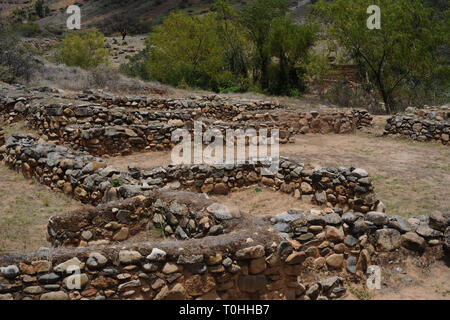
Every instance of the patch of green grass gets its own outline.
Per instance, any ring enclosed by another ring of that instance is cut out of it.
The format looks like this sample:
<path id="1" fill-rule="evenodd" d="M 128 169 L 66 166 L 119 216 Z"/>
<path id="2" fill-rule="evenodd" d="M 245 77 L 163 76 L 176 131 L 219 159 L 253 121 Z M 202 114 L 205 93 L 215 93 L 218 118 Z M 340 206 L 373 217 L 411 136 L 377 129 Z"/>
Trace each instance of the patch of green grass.
<path id="1" fill-rule="evenodd" d="M 110 184 L 112 188 L 113 187 L 118 187 L 122 185 L 123 183 L 123 181 L 121 179 L 117 178 L 115 179 L 113 179 Z"/>
<path id="2" fill-rule="evenodd" d="M 156 225 L 155 224 L 154 229 L 158 237 L 163 238 L 165 239 L 168 235 L 165 229 L 167 225 L 165 223 L 161 223 L 161 224 Z"/>
<path id="3" fill-rule="evenodd" d="M 50 200 L 48 198 L 44 198 L 42 201 L 42 202 L 45 207 L 49 207 L 50 205 Z"/>
<path id="4" fill-rule="evenodd" d="M 348 285 L 348 288 L 350 292 L 360 300 L 371 300 L 374 296 L 374 294 L 365 289 L 358 289 Z"/>

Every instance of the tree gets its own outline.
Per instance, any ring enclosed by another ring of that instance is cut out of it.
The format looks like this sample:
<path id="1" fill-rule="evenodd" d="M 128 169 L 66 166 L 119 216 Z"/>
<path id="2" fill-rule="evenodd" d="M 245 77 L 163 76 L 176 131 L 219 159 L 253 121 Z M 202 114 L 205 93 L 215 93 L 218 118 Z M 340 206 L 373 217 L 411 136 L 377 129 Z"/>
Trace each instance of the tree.
<path id="1" fill-rule="evenodd" d="M 226 72 L 226 66 L 223 57 L 223 52 L 217 31 L 217 22 L 214 16 L 210 14 L 206 15 L 202 18 L 186 15 L 177 11 L 177 13 L 172 13 L 166 18 L 161 26 L 156 27 L 154 31 L 147 40 L 147 48 L 149 48 L 149 57 L 146 63 L 145 68 L 149 75 L 154 79 L 168 83 L 175 86 L 186 85 L 196 87 L 208 88 L 218 91 L 221 82 L 231 74 Z"/>
<path id="2" fill-rule="evenodd" d="M 29 81 L 34 71 L 35 67 L 32 62 L 32 57 L 22 46 L 18 46 L 19 38 L 10 27 L 0 24 L 0 81 L 12 83 L 21 80 Z"/>
<path id="3" fill-rule="evenodd" d="M 376 86 L 386 106 L 388 113 L 396 109 L 395 95 L 401 88 L 405 88 L 414 79 L 420 79 L 424 81 L 436 66 L 435 59 L 438 49 L 448 36 L 448 26 L 446 30 L 443 25 L 433 18 L 432 11 L 417 0 L 337 0 L 330 2 L 321 0 L 313 6 L 313 11 L 326 22 L 328 35 L 339 41 L 340 45 L 348 50 L 352 58 L 366 70 L 370 79 Z M 370 30 L 366 26 L 366 22 L 369 16 L 366 12 L 368 5 L 377 4 L 381 9 L 381 29 Z"/>
<path id="4" fill-rule="evenodd" d="M 216 0 L 213 6 L 213 10 L 216 11 L 216 18 L 218 22 L 218 31 L 223 43 L 225 59 L 227 60 L 229 70 L 233 73 L 244 77 L 248 77 L 248 59 L 246 53 L 246 42 L 237 23 L 237 14 L 231 6 L 228 0 Z"/>
<path id="5" fill-rule="evenodd" d="M 48 6 L 45 6 L 45 1 L 43 0 L 37 0 L 35 3 L 35 9 L 36 13 L 39 18 L 43 18 L 49 14 L 49 10 Z"/>
<path id="6" fill-rule="evenodd" d="M 240 17 L 240 23 L 245 29 L 246 34 L 255 47 L 256 53 L 253 60 L 255 65 L 253 77 L 254 81 L 259 80 L 263 90 L 268 88 L 269 83 L 268 70 L 270 60 L 270 56 L 267 45 L 270 29 L 275 18 L 283 17 L 287 12 L 288 8 L 286 0 L 254 0 L 243 7 Z"/>
<path id="7" fill-rule="evenodd" d="M 78 66 L 85 69 L 91 69 L 96 67 L 101 64 L 106 64 L 109 60 L 109 53 L 105 46 L 105 39 L 103 34 L 96 30 L 79 35 L 77 34 L 69 34 L 62 42 L 59 52 L 59 57 L 62 62 L 69 66 Z"/>
<path id="8" fill-rule="evenodd" d="M 286 16 L 274 19 L 273 24 L 270 30 L 268 38 L 268 46 L 270 55 L 278 59 L 277 67 L 273 68 L 276 74 L 270 79 L 269 90 L 271 93 L 282 94 L 289 94 L 291 90 L 305 89 L 305 85 L 301 83 L 303 79 L 304 69 L 308 56 L 308 51 L 316 41 L 317 27 L 312 24 L 302 24 L 304 25 L 295 24 L 291 16 Z"/>

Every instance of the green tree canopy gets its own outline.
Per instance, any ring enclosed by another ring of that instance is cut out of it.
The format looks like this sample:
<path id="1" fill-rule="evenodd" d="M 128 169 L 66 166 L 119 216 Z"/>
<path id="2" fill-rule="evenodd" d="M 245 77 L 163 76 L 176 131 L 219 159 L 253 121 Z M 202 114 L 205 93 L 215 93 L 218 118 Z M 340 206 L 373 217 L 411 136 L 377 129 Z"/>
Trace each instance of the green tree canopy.
<path id="1" fill-rule="evenodd" d="M 367 70 L 370 79 L 376 86 L 389 112 L 395 110 L 395 95 L 397 91 L 409 85 L 413 79 L 425 82 L 433 73 L 437 65 L 438 50 L 448 37 L 448 27 L 433 18 L 433 13 L 431 9 L 424 6 L 422 1 L 414 0 L 337 0 L 330 2 L 321 0 L 313 6 L 314 12 L 326 21 L 328 35 L 335 39 L 350 52 L 351 56 Z M 381 29 L 367 29 L 366 22 L 369 16 L 366 9 L 374 3 L 381 8 Z"/>
<path id="2" fill-rule="evenodd" d="M 223 59 L 219 38 L 217 32 L 217 23 L 213 16 L 209 14 L 204 16 L 202 19 L 194 16 L 189 16 L 178 12 L 172 13 L 166 18 L 161 26 L 156 27 L 154 31 L 147 40 L 147 45 L 150 49 L 149 58 L 146 64 L 146 68 L 148 73 L 152 78 L 177 86 L 183 83 L 190 86 L 211 88 L 217 89 L 223 77 L 227 77 L 224 73 L 225 63 Z"/>
<path id="3" fill-rule="evenodd" d="M 58 53 L 59 59 L 68 66 L 78 66 L 85 69 L 91 69 L 96 67 L 101 64 L 107 64 L 109 61 L 109 53 L 105 46 L 105 40 L 104 36 L 100 31 L 95 30 L 83 34 L 75 33 L 69 33 L 63 41 L 62 41 L 60 49 Z"/>

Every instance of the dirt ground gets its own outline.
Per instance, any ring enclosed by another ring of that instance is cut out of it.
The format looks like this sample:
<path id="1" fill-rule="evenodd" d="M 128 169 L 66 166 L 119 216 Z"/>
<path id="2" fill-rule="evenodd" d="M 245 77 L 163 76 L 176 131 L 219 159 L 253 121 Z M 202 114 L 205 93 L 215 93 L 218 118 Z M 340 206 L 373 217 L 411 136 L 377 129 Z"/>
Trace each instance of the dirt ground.
<path id="1" fill-rule="evenodd" d="M 404 138 L 376 136 L 382 131 L 379 125 L 368 132 L 359 132 L 347 135 L 327 135 L 313 134 L 299 135 L 295 137 L 295 143 L 280 145 L 280 155 L 294 157 L 311 164 L 319 166 L 330 166 L 361 167 L 368 171 L 375 187 L 376 192 L 387 208 L 387 214 L 400 215 L 408 217 L 421 214 L 429 214 L 434 210 L 449 211 L 450 207 L 448 196 L 450 189 L 450 147 L 431 142 L 417 142 Z M 109 164 L 125 169 L 131 164 L 137 164 L 142 168 L 150 168 L 171 163 L 170 152 L 151 152 L 134 154 L 124 157 L 113 157 L 106 160 Z M 259 201 L 258 206 L 263 205 L 280 212 L 289 206 L 295 206 L 298 201 L 289 196 L 264 192 L 257 197 L 266 197 L 263 202 Z M 252 192 L 245 192 L 221 198 L 223 202 L 240 203 L 240 207 L 251 209 L 253 202 L 258 202 L 253 196 Z"/>
<path id="2" fill-rule="evenodd" d="M 279 192 L 274 194 L 275 191 L 265 187 L 259 187 L 255 185 L 232 193 L 226 196 L 222 195 L 214 195 L 209 197 L 213 200 L 231 207 L 238 207 L 243 214 L 252 215 L 272 215 L 281 213 L 290 209 L 308 210 L 315 206 L 310 203 L 296 199 L 291 195 Z"/>
<path id="3" fill-rule="evenodd" d="M 4 164 L 0 164 L 0 254 L 7 253 L 12 253 L 29 252 L 37 249 L 41 247 L 47 247 L 51 245 L 46 240 L 46 231 L 48 219 L 54 215 L 64 214 L 73 210 L 81 206 L 82 204 L 60 193 L 56 193 L 44 186 L 39 184 L 35 181 L 26 179 L 21 174 L 7 168 Z"/>
<path id="4" fill-rule="evenodd" d="M 380 137 L 386 117 L 375 117 L 375 128 L 361 130 L 351 135 L 321 135 L 315 134 L 299 135 L 295 137 L 295 142 L 280 146 L 280 155 L 298 158 L 307 163 L 323 166 L 351 166 L 365 168 L 369 172 L 379 198 L 386 204 L 388 214 L 396 214 L 408 217 L 420 214 L 429 214 L 434 210 L 448 211 L 450 207 L 448 200 L 450 188 L 450 148 L 437 143 L 417 142 L 404 138 Z M 0 163 L 0 253 L 11 253 L 31 251 L 50 244 L 45 241 L 47 219 L 52 215 L 66 213 L 82 205 L 73 200 L 25 178 Z M 349 284 L 346 299 L 394 300 L 399 299 L 450 299 L 450 274 L 443 262 L 437 262 L 427 269 L 418 268 L 412 263 L 402 264 L 403 269 L 399 271 L 393 265 L 391 269 L 383 269 L 382 290 L 369 291 L 364 285 Z M 254 215 L 277 214 L 290 208 L 309 209 L 313 205 L 267 188 L 259 188 L 255 185 L 233 193 L 227 196 L 210 196 L 213 200 L 232 206 L 239 207 L 244 214 Z M 144 152 L 121 157 L 104 158 L 108 163 L 125 170 L 130 165 L 138 165 L 141 169 L 170 164 L 171 160 L 170 152 Z M 135 236 L 130 241 L 164 240 L 156 229 Z M 24 124 L 20 123 L 6 129 L 7 135 L 23 129 Z"/>
<path id="5" fill-rule="evenodd" d="M 424 269 L 416 266 L 410 261 L 406 262 L 399 270 L 397 266 L 390 269 L 384 268 L 382 271 L 381 290 L 369 290 L 365 285 L 350 285 L 344 299 L 347 300 L 450 300 L 450 272 L 448 272 L 448 268 L 443 261 L 438 261 L 434 263 L 428 268 Z"/>

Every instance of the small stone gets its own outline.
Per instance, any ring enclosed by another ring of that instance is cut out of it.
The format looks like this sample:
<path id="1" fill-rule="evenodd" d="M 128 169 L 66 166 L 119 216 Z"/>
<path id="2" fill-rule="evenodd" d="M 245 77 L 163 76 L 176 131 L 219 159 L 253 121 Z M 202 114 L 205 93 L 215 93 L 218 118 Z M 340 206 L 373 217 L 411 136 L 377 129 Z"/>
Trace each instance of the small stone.
<path id="1" fill-rule="evenodd" d="M 124 291 L 131 288 L 139 287 L 141 284 L 140 280 L 133 280 L 122 284 L 118 286 L 118 291 Z"/>
<path id="2" fill-rule="evenodd" d="M 352 256 L 347 259 L 346 264 L 347 271 L 352 274 L 355 274 L 356 271 L 357 261 L 356 257 Z"/>
<path id="3" fill-rule="evenodd" d="M 431 228 L 425 225 L 422 225 L 418 227 L 416 231 L 419 235 L 425 238 L 435 238 L 440 237 L 444 234 L 443 233 L 437 230 Z"/>
<path id="4" fill-rule="evenodd" d="M 326 258 L 326 262 L 328 266 L 329 267 L 333 269 L 341 269 L 343 264 L 344 259 L 344 255 L 342 254 L 332 254 Z"/>
<path id="5" fill-rule="evenodd" d="M 304 262 L 306 258 L 306 256 L 305 252 L 301 251 L 299 252 L 294 252 L 287 257 L 285 262 L 288 264 L 300 264 Z"/>
<path id="6" fill-rule="evenodd" d="M 127 250 L 123 250 L 119 252 L 119 259 L 120 263 L 125 264 L 131 264 L 138 263 L 142 257 L 142 256 L 139 252 L 131 250 L 132 251 Z"/>
<path id="7" fill-rule="evenodd" d="M 446 230 L 448 224 L 448 220 L 441 212 L 437 211 L 433 211 L 430 215 L 429 220 L 429 224 L 430 228 L 441 231 L 445 231 L 445 228 Z"/>
<path id="8" fill-rule="evenodd" d="M 212 214 L 214 214 L 215 218 L 219 220 L 229 220 L 233 218 L 232 213 L 231 215 L 229 208 L 226 206 L 218 203 L 214 203 L 209 206 L 208 206 L 206 210 Z"/>
<path id="9" fill-rule="evenodd" d="M 129 235 L 129 228 L 127 227 L 123 227 L 113 236 L 113 240 L 116 241 L 122 241 L 127 239 Z"/>
<path id="10" fill-rule="evenodd" d="M 316 300 L 319 295 L 320 291 L 320 285 L 318 284 L 313 284 L 315 285 L 310 286 L 306 292 L 306 295 L 312 300 Z"/>
<path id="11" fill-rule="evenodd" d="M 234 261 L 230 258 L 228 257 L 224 259 L 222 263 L 223 266 L 227 268 L 231 266 L 233 262 Z"/>
<path id="12" fill-rule="evenodd" d="M 195 264 L 203 262 L 203 255 L 181 255 L 178 257 L 177 264 L 185 265 L 186 264 Z"/>
<path id="13" fill-rule="evenodd" d="M 351 174 L 359 178 L 363 178 L 368 177 L 368 175 L 367 171 L 364 171 L 366 170 L 359 168 L 357 168 L 353 170 Z"/>
<path id="14" fill-rule="evenodd" d="M 38 278 L 38 282 L 44 284 L 49 284 L 56 283 L 60 278 L 60 276 L 54 273 L 48 273 L 50 274 L 45 274 L 41 276 Z"/>
<path id="15" fill-rule="evenodd" d="M 170 289 L 166 286 L 163 287 L 157 295 L 156 294 L 155 300 L 185 300 L 187 295 L 187 293 L 183 286 L 179 283 L 178 283 L 171 289 Z"/>
<path id="16" fill-rule="evenodd" d="M 60 273 L 66 272 L 66 271 L 69 267 L 69 270 L 80 269 L 81 271 L 83 265 L 80 260 L 76 257 L 75 257 L 71 259 L 54 267 L 54 271 Z"/>
<path id="17" fill-rule="evenodd" d="M 0 273 L 3 274 L 4 277 L 8 279 L 12 279 L 16 278 L 19 274 L 20 272 L 19 268 L 15 265 L 8 265 L 10 266 L 0 268 Z"/>
<path id="18" fill-rule="evenodd" d="M 325 235 L 327 239 L 328 240 L 334 242 L 342 242 L 344 239 L 344 233 L 342 229 L 343 228 L 338 228 L 331 226 L 326 226 L 325 231 Z"/>
<path id="19" fill-rule="evenodd" d="M 425 249 L 426 243 L 425 239 L 419 236 L 417 233 L 413 232 L 407 232 L 401 236 L 402 246 L 410 250 L 417 251 L 422 251 Z"/>
<path id="20" fill-rule="evenodd" d="M 264 246 L 260 245 L 250 247 L 238 250 L 236 253 L 236 259 L 240 260 L 249 259 L 253 259 L 263 257 L 265 254 Z"/>
<path id="21" fill-rule="evenodd" d="M 166 263 L 163 268 L 162 271 L 164 274 L 171 274 L 179 271 L 179 267 L 175 264 L 171 263 Z"/>
<path id="22" fill-rule="evenodd" d="M 31 287 L 27 287 L 23 289 L 23 292 L 29 294 L 39 294 L 43 292 L 43 291 L 42 287 L 38 286 L 29 286 Z"/>
<path id="23" fill-rule="evenodd" d="M 388 223 L 389 220 L 387 215 L 381 212 L 370 211 L 372 212 L 368 212 L 365 216 L 365 220 L 372 222 L 375 225 L 379 227 L 380 227 Z"/>
<path id="24" fill-rule="evenodd" d="M 401 235 L 399 231 L 395 229 L 387 228 L 385 229 L 380 229 L 376 231 L 377 246 L 379 250 L 386 251 L 392 251 L 400 247 L 401 243 Z"/>
<path id="25" fill-rule="evenodd" d="M 92 269 L 100 268 L 106 265 L 107 261 L 108 261 L 107 258 L 98 252 L 93 252 L 91 253 L 90 253 L 86 263 L 89 268 Z"/>
<path id="26" fill-rule="evenodd" d="M 69 298 L 67 294 L 63 291 L 55 291 L 57 292 L 52 292 L 46 293 L 41 295 L 40 300 L 68 300 Z"/>
<path id="27" fill-rule="evenodd" d="M 345 239 L 345 242 L 344 242 L 347 246 L 352 247 L 358 244 L 358 239 L 354 237 L 351 235 L 347 235 Z"/>
<path id="28" fill-rule="evenodd" d="M 157 248 L 153 248 L 151 253 L 145 258 L 151 262 L 160 262 L 165 261 L 166 257 L 166 252 L 162 250 Z"/>
<path id="29" fill-rule="evenodd" d="M 91 231 L 87 230 L 88 231 L 83 231 L 81 234 L 82 239 L 87 240 L 85 241 L 89 241 L 92 237 L 93 235 Z"/>

